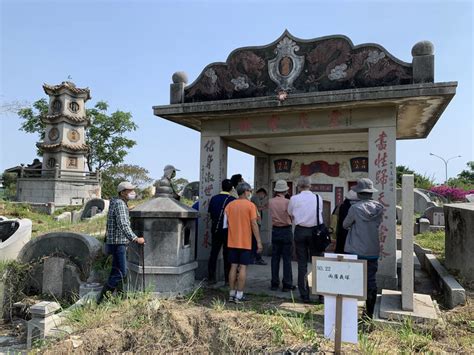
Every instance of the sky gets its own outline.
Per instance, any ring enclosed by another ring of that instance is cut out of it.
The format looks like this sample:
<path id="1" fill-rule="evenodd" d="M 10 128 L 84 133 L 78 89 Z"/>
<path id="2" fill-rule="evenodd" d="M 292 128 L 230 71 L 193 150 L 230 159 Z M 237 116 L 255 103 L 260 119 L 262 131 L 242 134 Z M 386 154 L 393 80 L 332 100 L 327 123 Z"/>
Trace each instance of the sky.
<path id="1" fill-rule="evenodd" d="M 42 88 L 42 83 L 57 84 L 71 77 L 78 87 L 90 87 L 92 99 L 86 105 L 91 108 L 99 100 L 107 101 L 111 111 L 120 110 L 130 112 L 140 128 L 129 136 L 138 142 L 127 156 L 124 162 L 145 167 L 153 178 L 159 178 L 165 165 L 171 163 L 181 170 L 178 175 L 191 181 L 199 179 L 199 133 L 153 115 L 152 106 L 168 104 L 171 75 L 177 71 L 185 71 L 192 83 L 208 63 L 225 60 L 233 49 L 245 46 L 265 45 L 275 40 L 287 29 L 295 36 L 304 39 L 337 34 L 347 35 L 355 45 L 369 42 L 380 44 L 396 57 L 406 62 L 411 62 L 411 47 L 420 40 L 430 40 L 435 46 L 435 82 L 458 81 L 457 93 L 426 140 L 397 141 L 397 165 L 404 165 L 439 182 L 444 181 L 444 164 L 440 159 L 430 156 L 430 152 L 446 158 L 462 155 L 449 163 L 449 176 L 454 176 L 465 168 L 467 161 L 474 160 L 473 89 L 473 3 L 469 1 L 216 1 L 128 1 L 89 0 L 48 1 L 1 0 L 1 58 L 0 95 L 3 105 L 16 101 L 31 103 L 46 96 Z M 21 120 L 13 114 L 2 113 L 0 120 L 0 171 L 22 163 L 30 163 L 35 157 L 37 136 L 19 131 Z M 253 157 L 233 150 L 229 151 L 228 175 L 241 172 L 247 181 L 253 182 Z"/>

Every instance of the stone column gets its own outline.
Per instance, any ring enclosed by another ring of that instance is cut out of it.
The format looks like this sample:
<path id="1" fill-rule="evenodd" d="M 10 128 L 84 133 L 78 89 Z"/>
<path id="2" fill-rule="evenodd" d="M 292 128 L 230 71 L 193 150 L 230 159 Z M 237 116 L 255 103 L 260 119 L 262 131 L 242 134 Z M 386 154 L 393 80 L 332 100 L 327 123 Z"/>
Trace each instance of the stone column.
<path id="1" fill-rule="evenodd" d="M 414 311 L 414 266 L 413 251 L 414 253 L 413 236 L 414 196 L 413 192 L 414 186 L 414 175 L 403 175 L 402 180 L 402 266 L 401 271 L 402 293 L 402 309 L 405 311 Z"/>
<path id="2" fill-rule="evenodd" d="M 254 167 L 254 194 L 259 188 L 264 188 L 268 194 L 268 198 L 271 198 L 272 194 L 270 180 L 270 160 L 269 156 L 255 156 Z M 261 235 L 262 243 L 264 247 L 264 254 L 268 254 L 270 250 L 271 246 L 271 222 L 269 218 L 269 213 L 267 208 L 262 214 L 262 218 L 260 230 Z"/>
<path id="3" fill-rule="evenodd" d="M 196 271 L 196 278 L 201 279 L 207 277 L 207 267 L 211 246 L 211 220 L 208 212 L 208 207 L 211 197 L 221 191 L 221 181 L 227 177 L 227 144 L 220 136 L 208 135 L 204 130 L 201 134 L 200 157 L 200 185 L 199 208 L 200 215 L 199 218 L 199 231 L 197 245 L 197 256 L 198 268 Z M 218 260 L 217 276 L 219 280 L 223 277 L 223 268 L 222 261 Z"/>
<path id="4" fill-rule="evenodd" d="M 396 258 L 396 127 L 394 118 L 392 126 L 369 128 L 369 178 L 373 181 L 378 193 L 374 194 L 374 198 L 384 205 L 384 217 L 379 231 L 380 245 L 380 253 L 379 266 L 377 274 L 378 288 L 397 289 Z"/>

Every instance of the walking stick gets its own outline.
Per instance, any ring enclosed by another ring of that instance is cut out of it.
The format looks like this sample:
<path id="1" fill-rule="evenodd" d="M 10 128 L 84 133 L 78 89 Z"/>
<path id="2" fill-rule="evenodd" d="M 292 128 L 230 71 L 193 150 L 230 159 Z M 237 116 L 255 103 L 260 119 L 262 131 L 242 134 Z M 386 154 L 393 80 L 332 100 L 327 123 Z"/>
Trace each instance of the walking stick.
<path id="1" fill-rule="evenodd" d="M 145 292 L 145 266 L 144 249 L 144 244 L 142 244 L 141 247 L 141 255 L 142 273 L 142 292 Z"/>

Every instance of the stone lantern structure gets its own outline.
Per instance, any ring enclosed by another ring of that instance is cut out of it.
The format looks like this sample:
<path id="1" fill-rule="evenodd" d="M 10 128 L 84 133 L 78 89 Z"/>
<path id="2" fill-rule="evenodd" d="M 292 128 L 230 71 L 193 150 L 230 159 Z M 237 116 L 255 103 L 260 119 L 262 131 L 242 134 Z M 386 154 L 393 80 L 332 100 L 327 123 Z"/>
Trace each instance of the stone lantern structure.
<path id="1" fill-rule="evenodd" d="M 156 195 L 157 197 L 134 208 L 130 213 L 132 228 L 137 235 L 145 237 L 144 254 L 144 269 L 143 265 L 141 245 L 133 243 L 129 246 L 128 261 L 132 288 L 141 291 L 144 271 L 145 285 L 146 289 L 151 289 L 153 293 L 161 297 L 171 297 L 185 294 L 193 289 L 195 280 L 195 270 L 198 265 L 195 259 L 195 244 L 197 211 L 175 200 L 164 186 L 158 185 Z"/>
<path id="2" fill-rule="evenodd" d="M 55 206 L 82 205 L 89 199 L 101 197 L 99 174 L 86 170 L 86 158 L 89 148 L 85 142 L 85 131 L 90 122 L 86 112 L 85 104 L 91 97 L 89 88 L 78 88 L 73 82 L 65 81 L 58 85 L 43 85 L 43 89 L 50 98 L 47 116 L 40 117 L 45 126 L 45 138 L 36 145 L 43 154 L 42 169 L 22 168 L 17 183 L 17 201 L 41 204 L 49 204 Z"/>

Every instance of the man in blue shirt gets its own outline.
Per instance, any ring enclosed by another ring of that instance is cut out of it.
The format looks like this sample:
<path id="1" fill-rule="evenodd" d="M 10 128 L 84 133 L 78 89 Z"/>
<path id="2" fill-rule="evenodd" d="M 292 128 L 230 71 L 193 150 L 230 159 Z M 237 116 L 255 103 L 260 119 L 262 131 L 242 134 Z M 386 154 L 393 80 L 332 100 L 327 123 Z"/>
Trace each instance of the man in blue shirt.
<path id="1" fill-rule="evenodd" d="M 222 247 L 223 249 L 223 256 L 224 268 L 225 282 L 228 283 L 228 277 L 230 269 L 230 265 L 228 261 L 227 238 L 228 228 L 223 229 L 224 213 L 224 209 L 229 203 L 236 199 L 229 194 L 233 187 L 231 180 L 227 179 L 222 181 L 222 191 L 211 198 L 208 208 L 212 223 L 211 231 L 212 239 L 211 250 L 208 265 L 208 280 L 209 284 L 214 284 L 217 282 L 216 277 L 217 258 Z"/>

